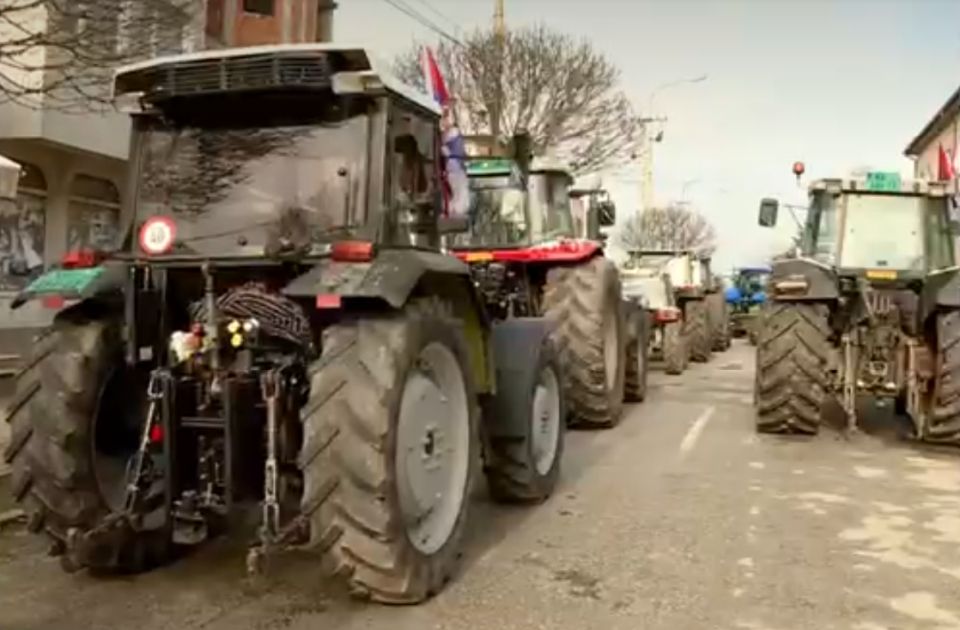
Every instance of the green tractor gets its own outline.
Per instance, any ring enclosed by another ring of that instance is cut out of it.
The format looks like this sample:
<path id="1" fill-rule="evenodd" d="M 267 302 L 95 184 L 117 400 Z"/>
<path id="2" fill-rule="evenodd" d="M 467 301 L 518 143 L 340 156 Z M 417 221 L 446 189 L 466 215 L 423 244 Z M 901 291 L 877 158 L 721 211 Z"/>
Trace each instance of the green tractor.
<path id="1" fill-rule="evenodd" d="M 817 433 L 827 397 L 837 396 L 845 413 L 847 430 L 858 429 L 856 398 L 861 395 L 890 400 L 910 417 L 915 436 L 924 441 L 960 444 L 960 283 L 954 246 L 956 225 L 951 216 L 954 186 L 943 182 L 903 181 L 897 173 L 870 172 L 863 178 L 818 180 L 810 186 L 810 204 L 801 245 L 797 257 L 773 261 L 769 296 L 759 330 L 756 387 L 756 422 L 758 431 L 809 434 Z M 760 204 L 759 225 L 772 226 L 776 222 L 778 202 L 765 198 Z"/>
<path id="2" fill-rule="evenodd" d="M 74 252 L 26 288 L 15 303 L 55 295 L 67 301 L 20 374 L 7 413 L 13 436 L 4 457 L 12 464 L 12 492 L 28 513 L 30 530 L 47 535 L 67 570 L 144 571 L 243 523 L 251 510 L 261 523 L 247 559 L 250 570 L 261 570 L 268 553 L 290 548 L 310 551 L 356 595 L 387 603 L 416 603 L 440 591 L 454 573 L 469 519 L 469 495 L 481 461 L 495 499 L 533 503 L 547 498 L 556 484 L 563 442 L 563 373 L 543 318 L 506 319 L 488 311 L 466 264 L 440 250 L 442 237 L 466 228 L 465 222 L 446 215 L 441 196 L 439 110 L 431 100 L 379 72 L 363 49 L 298 45 L 227 49 L 149 61 L 122 69 L 115 76 L 116 97 L 133 111 L 131 194 L 123 213 L 123 239 L 116 253 Z"/>

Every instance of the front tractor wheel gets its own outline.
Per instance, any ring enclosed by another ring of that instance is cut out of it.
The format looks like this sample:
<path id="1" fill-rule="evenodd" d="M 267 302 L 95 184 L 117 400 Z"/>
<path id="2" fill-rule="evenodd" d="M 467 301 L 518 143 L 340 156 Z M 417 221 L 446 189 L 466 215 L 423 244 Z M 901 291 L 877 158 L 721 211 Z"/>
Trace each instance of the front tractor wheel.
<path id="1" fill-rule="evenodd" d="M 167 560 L 173 548 L 166 528 L 145 529 L 152 524 L 163 522 L 162 484 L 157 480 L 141 497 L 143 531 L 107 537 L 68 550 L 68 539 L 81 540 L 84 534 L 102 524 L 104 517 L 123 508 L 127 464 L 138 447 L 139 433 L 146 409 L 146 379 L 123 365 L 120 320 L 110 316 L 98 317 L 75 310 L 61 313 L 35 345 L 25 368 L 16 378 L 15 393 L 6 410 L 6 420 L 11 424 L 11 439 L 3 458 L 12 465 L 11 487 L 15 499 L 24 506 L 31 531 L 46 533 L 52 539 L 54 552 L 62 555 L 62 565 L 68 572 L 86 567 L 101 573 L 127 573 L 145 570 Z"/>
<path id="2" fill-rule="evenodd" d="M 302 414 L 305 435 L 299 463 L 304 476 L 303 514 L 310 519 L 309 547 L 322 552 L 327 570 L 346 580 L 354 595 L 385 603 L 418 603 L 437 593 L 452 576 L 459 555 L 478 453 L 476 405 L 462 326 L 440 300 L 426 299 L 409 304 L 402 312 L 335 325 L 325 331 L 321 358 L 312 366 L 310 399 Z"/>
<path id="3" fill-rule="evenodd" d="M 776 433 L 815 434 L 819 429 L 821 409 L 828 386 L 827 366 L 831 349 L 829 339 L 828 308 L 821 304 L 791 303 L 772 304 L 765 317 L 757 320 L 759 337 L 756 359 L 755 406 L 757 432 Z"/>
<path id="4" fill-rule="evenodd" d="M 565 370 L 565 390 L 574 422 L 586 427 L 608 428 L 620 422 L 623 405 L 625 374 L 625 323 L 621 302 L 619 274 L 613 263 L 600 256 L 575 266 L 553 268 L 548 272 L 543 301 L 545 317 L 554 325 L 554 335 Z"/>
<path id="5" fill-rule="evenodd" d="M 490 494 L 497 501 L 507 503 L 534 503 L 543 501 L 551 495 L 558 481 L 565 436 L 565 403 L 562 388 L 562 371 L 559 359 L 550 340 L 546 337 L 531 365 L 518 365 L 506 370 L 498 366 L 497 400 L 487 409 L 485 427 L 503 424 L 521 427 L 515 435 L 491 435 L 487 444 L 485 471 Z M 505 346 L 509 347 L 511 340 L 507 338 Z M 524 331 L 518 328 L 517 333 L 522 335 Z M 523 343 L 518 339 L 515 348 Z"/>
<path id="6" fill-rule="evenodd" d="M 927 441 L 939 443 L 960 444 L 960 311 L 941 312 L 937 317 L 937 370 L 934 391 L 932 412 L 928 416 L 921 437 Z"/>

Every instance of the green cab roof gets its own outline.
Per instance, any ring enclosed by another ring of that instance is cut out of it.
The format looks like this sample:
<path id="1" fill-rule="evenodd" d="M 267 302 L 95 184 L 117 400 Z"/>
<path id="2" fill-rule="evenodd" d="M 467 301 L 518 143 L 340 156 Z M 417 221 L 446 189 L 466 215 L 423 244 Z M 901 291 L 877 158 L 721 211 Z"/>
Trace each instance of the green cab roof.
<path id="1" fill-rule="evenodd" d="M 513 172 L 514 164 L 513 160 L 506 158 L 471 158 L 466 161 L 466 168 L 468 176 L 482 176 L 509 175 Z"/>

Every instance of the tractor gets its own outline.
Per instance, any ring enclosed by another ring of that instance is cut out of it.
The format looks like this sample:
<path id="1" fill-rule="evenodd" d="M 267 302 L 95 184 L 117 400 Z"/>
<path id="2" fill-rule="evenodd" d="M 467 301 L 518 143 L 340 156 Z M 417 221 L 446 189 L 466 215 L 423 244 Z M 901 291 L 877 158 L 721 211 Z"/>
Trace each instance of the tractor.
<path id="1" fill-rule="evenodd" d="M 729 308 L 725 300 L 722 279 L 712 271 L 710 256 L 700 254 L 698 258 L 699 270 L 699 283 L 703 288 L 705 294 L 704 303 L 707 313 L 707 331 L 710 347 L 713 352 L 723 352 L 731 346 L 731 338 L 729 330 L 729 321 L 730 317 Z"/>
<path id="2" fill-rule="evenodd" d="M 572 424 L 587 427 L 612 427 L 620 421 L 624 399 L 641 401 L 646 391 L 645 328 L 628 303 L 621 302 L 619 275 L 615 266 L 605 258 L 597 234 L 578 233 L 571 211 L 571 177 L 565 167 L 546 158 L 533 158 L 528 134 L 518 133 L 507 149 L 499 148 L 465 159 L 471 194 L 468 233 L 457 235 L 450 246 L 455 255 L 470 265 L 476 285 L 497 317 L 545 316 L 553 325 L 552 333 L 565 369 L 565 388 Z M 612 203 L 593 197 L 587 208 L 586 220 L 598 227 L 614 224 L 615 210 Z"/>
<path id="3" fill-rule="evenodd" d="M 846 433 L 858 431 L 857 396 L 894 402 L 896 408 L 910 417 L 914 436 L 924 441 L 960 444 L 960 283 L 954 246 L 957 225 L 951 214 L 956 187 L 951 183 L 902 180 L 898 173 L 870 172 L 861 177 L 817 180 L 809 186 L 810 206 L 797 256 L 774 261 L 759 336 L 755 390 L 756 426 L 760 432 L 816 434 L 827 397 L 837 396 L 845 416 Z M 775 226 L 779 202 L 764 198 L 760 204 L 759 225 Z"/>
<path id="4" fill-rule="evenodd" d="M 641 303 L 646 313 L 649 324 L 648 351 L 650 357 L 663 363 L 667 374 L 680 375 L 688 365 L 689 353 L 687 339 L 684 332 L 683 313 L 678 306 L 673 288 L 670 268 L 674 260 L 672 256 L 660 256 L 655 252 L 640 250 L 630 250 L 620 266 L 622 281 L 622 291 L 625 299 Z"/>
<path id="5" fill-rule="evenodd" d="M 365 50 L 318 44 L 234 48 L 153 60 L 120 69 L 113 80 L 117 103 L 132 114 L 130 198 L 123 211 L 121 243 L 116 252 L 74 251 L 17 295 L 15 304 L 56 295 L 64 304 L 17 379 L 15 397 L 6 411 L 13 435 L 5 456 L 13 468 L 11 487 L 29 515 L 29 529 L 48 536 L 65 569 L 109 573 L 147 570 L 218 535 L 240 530 L 251 514 L 260 522 L 247 558 L 248 569 L 261 572 L 274 552 L 308 550 L 355 595 L 385 603 L 417 603 L 440 591 L 454 573 L 469 519 L 469 496 L 481 462 L 494 499 L 522 502 L 542 502 L 555 487 L 563 442 L 563 373 L 543 318 L 504 319 L 488 311 L 465 263 L 441 251 L 441 240 L 468 226 L 448 211 L 441 190 L 439 110 L 433 101 L 377 69 Z"/>
<path id="6" fill-rule="evenodd" d="M 734 272 L 731 286 L 726 289 L 724 297 L 731 311 L 729 327 L 729 334 L 733 337 L 740 337 L 747 336 L 752 346 L 757 344 L 757 334 L 756 323 L 758 314 L 766 300 L 766 287 L 771 271 L 770 267 L 743 267 Z"/>

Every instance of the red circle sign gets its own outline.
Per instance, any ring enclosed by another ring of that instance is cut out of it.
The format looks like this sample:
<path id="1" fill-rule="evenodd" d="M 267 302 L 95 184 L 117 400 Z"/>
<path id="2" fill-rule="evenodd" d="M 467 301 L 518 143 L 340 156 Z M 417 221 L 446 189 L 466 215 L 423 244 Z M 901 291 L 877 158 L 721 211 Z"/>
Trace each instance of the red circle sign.
<path id="1" fill-rule="evenodd" d="M 169 252 L 173 247 L 176 235 L 176 226 L 173 220 L 167 217 L 152 217 L 142 224 L 139 234 L 139 243 L 142 250 L 149 255 L 160 255 Z"/>

